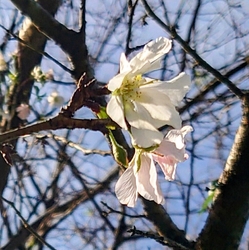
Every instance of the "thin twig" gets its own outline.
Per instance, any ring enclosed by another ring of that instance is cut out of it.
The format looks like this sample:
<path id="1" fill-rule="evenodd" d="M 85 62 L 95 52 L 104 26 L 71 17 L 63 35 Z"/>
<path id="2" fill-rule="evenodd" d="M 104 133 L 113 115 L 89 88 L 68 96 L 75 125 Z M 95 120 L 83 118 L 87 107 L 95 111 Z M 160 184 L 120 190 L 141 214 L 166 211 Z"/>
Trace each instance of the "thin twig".
<path id="1" fill-rule="evenodd" d="M 174 27 L 171 27 L 165 24 L 152 10 L 148 4 L 146 0 L 141 0 L 143 4 L 148 15 L 152 17 L 162 28 L 172 36 L 172 38 L 176 40 L 182 47 L 186 52 L 187 53 L 193 57 L 197 63 L 213 75 L 221 82 L 223 82 L 230 90 L 232 92 L 241 100 L 244 96 L 243 92 L 232 83 L 229 79 L 224 76 L 218 71 L 215 69 L 197 54 L 195 50 L 193 49 L 179 36 Z"/>
<path id="2" fill-rule="evenodd" d="M 42 243 L 48 247 L 48 248 L 52 250 L 56 250 L 55 248 L 48 243 L 36 232 L 35 231 L 28 223 L 17 209 L 14 204 L 15 203 L 11 202 L 3 197 L 2 198 L 3 202 L 4 201 L 12 207 L 15 211 L 17 215 L 21 220 L 25 228 L 37 239 Z"/>
<path id="3" fill-rule="evenodd" d="M 129 2 L 128 3 L 129 20 L 128 25 L 128 31 L 126 41 L 126 45 L 125 54 L 128 55 L 131 51 L 130 47 L 129 46 L 131 39 L 132 33 L 132 29 L 133 19 L 135 11 L 138 1 L 139 0 L 136 0 L 133 6 L 131 1 Z"/>
<path id="4" fill-rule="evenodd" d="M 174 249 L 183 250 L 191 250 L 191 248 L 188 248 L 176 242 L 169 239 L 167 239 L 159 235 L 152 232 L 144 232 L 140 230 L 137 230 L 135 226 L 134 227 L 126 231 L 129 233 L 131 233 L 131 236 L 138 235 L 148 238 L 156 240 L 156 241 L 162 245 L 168 246 L 174 248 Z"/>
<path id="5" fill-rule="evenodd" d="M 32 45 L 31 45 L 20 38 L 11 31 L 7 29 L 2 25 L 0 23 L 0 27 L 5 30 L 8 34 L 12 36 L 16 39 L 21 43 L 30 49 L 46 57 L 55 63 L 59 66 L 64 70 L 67 72 L 70 72 L 68 73 L 73 74 L 73 70 L 70 69 L 65 66 L 57 60 L 47 53 L 43 51 L 38 50 L 32 47 Z"/>
<path id="6" fill-rule="evenodd" d="M 101 202 L 105 207 L 109 209 L 109 210 L 108 212 L 104 212 L 108 215 L 110 213 L 114 213 L 119 214 L 132 218 L 146 218 L 146 216 L 144 215 L 132 215 L 116 210 L 111 207 L 106 203 L 102 201 Z"/>

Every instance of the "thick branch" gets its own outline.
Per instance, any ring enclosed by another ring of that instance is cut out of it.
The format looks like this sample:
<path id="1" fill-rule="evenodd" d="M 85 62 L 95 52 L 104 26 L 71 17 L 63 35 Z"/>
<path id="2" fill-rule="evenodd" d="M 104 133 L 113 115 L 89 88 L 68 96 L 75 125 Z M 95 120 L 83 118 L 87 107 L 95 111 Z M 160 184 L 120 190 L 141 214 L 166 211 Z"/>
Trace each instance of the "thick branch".
<path id="1" fill-rule="evenodd" d="M 171 242 L 173 242 L 178 243 L 176 244 L 183 247 L 181 248 L 176 248 L 179 249 L 193 249 L 193 242 L 189 242 L 185 237 L 185 235 L 183 231 L 177 228 L 177 227 L 173 222 L 170 217 L 162 206 L 155 203 L 156 202 L 146 200 L 142 198 L 146 215 L 147 219 L 151 221 L 155 226 L 157 230 L 160 234 Z"/>
<path id="2" fill-rule="evenodd" d="M 52 39 L 61 47 L 63 51 L 67 53 L 74 66 L 74 78 L 79 79 L 83 72 L 87 72 L 89 77 L 91 77 L 93 72 L 89 64 L 88 65 L 87 55 L 88 55 L 86 46 L 83 38 L 81 34 L 67 28 L 56 20 L 44 9 L 38 4 L 34 1 L 28 0 L 11 0 L 14 5 L 25 15 L 29 17 L 37 28 L 48 37 Z"/>
<path id="3" fill-rule="evenodd" d="M 198 239 L 196 249 L 203 249 L 211 250 L 216 249 L 223 250 L 237 249 L 247 220 L 249 215 L 249 172 L 248 163 L 249 141 L 249 93 L 243 99 L 243 115 L 240 126 L 236 134 L 235 140 L 229 156 L 224 170 L 219 180 L 219 187 L 216 192 L 216 197 L 205 226 L 202 231 Z"/>
<path id="4" fill-rule="evenodd" d="M 116 126 L 116 124 L 110 120 L 108 119 L 85 119 L 83 120 L 64 117 L 64 116 L 59 114 L 59 115 L 51 119 L 33 124 L 26 126 L 26 127 L 14 129 L 10 131 L 0 134 L 0 143 L 1 143 L 15 139 L 19 138 L 18 137 L 35 133 L 46 130 L 55 130 L 67 128 L 68 129 L 73 129 L 77 128 L 90 129 L 96 131 L 100 131 L 104 133 L 107 132 L 106 126 Z"/>
<path id="5" fill-rule="evenodd" d="M 8 103 L 8 107 L 10 114 L 14 115 L 10 121 L 2 121 L 3 126 L 1 132 L 10 129 L 17 128 L 23 122 L 15 115 L 15 110 L 18 105 L 22 102 L 29 103 L 29 99 L 31 91 L 33 85 L 33 81 L 30 77 L 30 74 L 33 68 L 40 63 L 42 56 L 34 50 L 43 51 L 47 40 L 47 38 L 42 34 L 30 23 L 29 26 L 24 27 L 22 31 L 21 37 L 24 42 L 27 42 L 35 49 L 33 50 L 20 43 L 18 45 L 18 50 L 17 63 L 16 68 L 18 72 L 18 83 L 12 83 L 9 93 Z M 0 194 L 2 194 L 7 182 L 8 175 L 10 170 L 9 166 L 1 156 L 0 158 L 1 171 L 0 182 Z M 46 0 L 39 0 L 40 4 L 45 8 L 49 9 L 49 13 L 53 16 L 56 12 L 60 4 L 59 0 L 52 1 Z"/>

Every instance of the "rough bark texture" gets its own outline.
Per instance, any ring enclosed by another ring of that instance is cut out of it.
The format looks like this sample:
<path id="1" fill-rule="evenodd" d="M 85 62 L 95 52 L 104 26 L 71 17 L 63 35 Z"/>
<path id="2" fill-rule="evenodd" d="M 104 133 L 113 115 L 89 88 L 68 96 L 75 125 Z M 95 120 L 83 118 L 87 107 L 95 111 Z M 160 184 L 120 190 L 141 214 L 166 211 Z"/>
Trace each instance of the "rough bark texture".
<path id="1" fill-rule="evenodd" d="M 73 76 L 77 80 L 81 77 L 84 72 L 87 72 L 89 77 L 91 78 L 93 72 L 88 62 L 88 54 L 87 49 L 85 43 L 85 34 L 80 33 L 69 29 L 60 23 L 56 20 L 45 10 L 39 6 L 36 2 L 28 0 L 12 0 L 13 4 L 15 4 L 19 10 L 23 12 L 23 14 L 28 16 L 41 33 L 43 33 L 48 37 L 54 40 L 56 44 L 60 46 L 63 51 L 68 55 L 74 67 Z"/>
<path id="2" fill-rule="evenodd" d="M 219 180 L 219 185 L 216 192 L 216 197 L 205 226 L 197 240 L 196 249 L 209 250 L 217 249 L 222 250 L 238 249 L 239 243 L 242 236 L 245 225 L 249 215 L 249 169 L 248 164 L 249 142 L 249 96 L 248 94 L 244 96 L 242 104 L 243 111 L 243 115 L 240 126 L 237 132 L 234 143 L 229 156 L 224 170 Z"/>
<path id="3" fill-rule="evenodd" d="M 30 77 L 31 72 L 35 66 L 40 64 L 42 58 L 41 54 L 40 54 L 33 50 L 20 43 L 19 42 L 18 47 L 17 61 L 16 68 L 18 75 L 18 79 L 16 84 L 14 82 L 9 94 L 8 107 L 9 105 L 9 111 L 13 118 L 9 121 L 3 121 L 2 124 L 1 132 L 4 132 L 10 129 L 18 128 L 22 121 L 18 118 L 15 112 L 15 108 L 21 103 L 29 103 L 29 99 L 31 91 L 33 85 L 33 81 Z M 21 39 L 31 45 L 35 50 L 39 51 L 43 51 L 45 47 L 47 41 L 47 37 L 40 33 L 40 31 L 31 23 L 23 28 L 22 32 Z M 0 179 L 0 194 L 2 195 L 4 189 L 6 185 L 10 169 L 9 165 L 0 157 L 1 172 Z M 41 6 L 48 9 L 49 15 L 54 15 L 59 7 L 61 1 L 59 0 L 49 1 L 51 0 L 40 0 L 39 2 Z M 12 143 L 15 144 L 15 142 Z"/>
<path id="4" fill-rule="evenodd" d="M 184 231 L 180 230 L 173 222 L 170 217 L 162 206 L 152 201 L 149 201 L 143 198 L 142 198 L 146 215 L 149 220 L 156 226 L 158 232 L 169 242 L 169 246 L 173 247 L 173 249 L 193 249 L 193 242 L 191 242 L 186 239 Z"/>

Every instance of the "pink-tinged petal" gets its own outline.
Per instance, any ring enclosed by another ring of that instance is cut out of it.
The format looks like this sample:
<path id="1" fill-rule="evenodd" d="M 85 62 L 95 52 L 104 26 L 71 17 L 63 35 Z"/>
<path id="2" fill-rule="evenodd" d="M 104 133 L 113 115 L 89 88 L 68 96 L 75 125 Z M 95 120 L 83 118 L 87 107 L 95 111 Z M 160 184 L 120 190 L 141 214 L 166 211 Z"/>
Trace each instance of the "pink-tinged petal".
<path id="1" fill-rule="evenodd" d="M 130 165 L 121 176 L 116 184 L 115 188 L 115 192 L 118 199 L 119 199 L 120 203 L 124 204 L 130 207 L 134 207 L 137 199 L 138 194 L 137 191 L 136 179 L 134 173 L 134 166 L 132 165 Z"/>
<path id="2" fill-rule="evenodd" d="M 169 81 L 155 81 L 151 84 L 149 84 L 142 87 L 149 89 L 155 88 L 160 92 L 165 93 L 163 94 L 167 95 L 171 102 L 174 106 L 178 106 L 181 101 L 188 91 L 189 91 L 191 83 L 191 79 L 188 75 L 183 72 L 184 73 L 181 73 L 176 77 Z M 146 78 L 146 81 L 150 81 L 154 79 Z"/>
<path id="3" fill-rule="evenodd" d="M 177 148 L 175 143 L 167 140 L 166 139 L 165 137 L 159 146 L 154 152 L 157 154 L 167 156 L 171 155 L 172 156 L 179 162 L 181 162 L 185 161 L 185 147 L 183 143 L 183 147 L 180 149 Z"/>
<path id="4" fill-rule="evenodd" d="M 110 100 L 107 105 L 106 111 L 107 113 L 113 121 L 115 121 L 118 125 L 127 130 L 127 126 L 125 120 L 124 113 L 124 109 L 121 97 L 120 96 L 112 95 L 111 99 Z"/>
<path id="5" fill-rule="evenodd" d="M 132 144 L 134 145 L 138 145 L 139 147 L 146 148 L 150 147 L 154 145 L 159 145 L 163 139 L 163 134 L 156 129 L 139 129 L 132 127 L 131 128 Z"/>
<path id="6" fill-rule="evenodd" d="M 124 53 L 122 53 L 120 59 L 120 73 L 126 72 L 131 70 L 130 64 L 126 57 Z"/>
<path id="7" fill-rule="evenodd" d="M 155 40 L 148 43 L 141 52 L 136 55 L 130 62 L 130 65 L 133 70 L 133 72 L 138 72 L 136 73 L 141 74 L 155 70 L 160 68 L 161 65 L 160 60 L 166 53 L 168 53 L 172 46 L 172 41 L 168 39 L 163 37 L 160 37 Z"/>
<path id="8" fill-rule="evenodd" d="M 153 155 L 153 159 L 158 163 L 162 170 L 165 176 L 165 179 L 171 181 L 175 179 L 175 175 L 176 171 L 177 161 L 174 157 L 170 155 L 166 156 L 161 156 L 154 154 Z"/>
<path id="9" fill-rule="evenodd" d="M 192 130 L 194 129 L 190 126 L 185 126 L 179 130 L 174 129 L 169 131 L 168 133 L 159 146 L 155 151 L 156 154 L 167 156 L 171 155 L 172 156 L 179 162 L 181 162 L 185 161 L 188 156 L 185 152 L 185 145 L 184 138 L 188 132 L 194 131 Z"/>
<path id="10" fill-rule="evenodd" d="M 149 200 L 154 200 L 156 203 L 161 204 L 164 202 L 164 199 L 160 188 L 158 184 L 156 168 L 154 164 L 153 160 L 150 154 L 145 153 L 141 155 L 141 166 L 138 172 L 136 177 L 137 179 L 137 189 L 138 193 L 146 199 Z"/>
<path id="11" fill-rule="evenodd" d="M 22 103 L 21 105 L 16 108 L 17 116 L 22 120 L 23 120 L 27 119 L 28 115 L 29 117 L 30 111 L 29 105 L 25 104 Z"/>
<path id="12" fill-rule="evenodd" d="M 181 149 L 185 147 L 184 137 L 183 136 L 181 132 L 181 130 L 171 129 L 165 137 L 164 141 L 167 142 L 173 142 L 171 143 L 175 144 L 176 149 Z"/>
<path id="13" fill-rule="evenodd" d="M 191 126 L 185 126 L 178 130 L 176 129 L 170 130 L 166 136 L 164 141 L 169 141 L 175 143 L 177 149 L 181 149 L 185 147 L 185 144 L 184 139 L 187 133 L 188 133 L 194 130 L 193 129 Z"/>

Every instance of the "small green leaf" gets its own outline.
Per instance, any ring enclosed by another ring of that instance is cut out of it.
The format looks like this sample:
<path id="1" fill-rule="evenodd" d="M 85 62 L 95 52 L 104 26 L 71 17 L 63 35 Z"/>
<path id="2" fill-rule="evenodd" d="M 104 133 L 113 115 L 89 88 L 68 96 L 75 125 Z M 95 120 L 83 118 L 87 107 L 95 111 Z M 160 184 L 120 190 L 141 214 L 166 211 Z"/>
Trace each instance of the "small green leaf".
<path id="1" fill-rule="evenodd" d="M 211 204 L 212 204 L 214 196 L 214 191 L 212 191 L 204 201 L 202 205 L 201 210 L 198 212 L 201 213 L 206 212 Z"/>
<path id="2" fill-rule="evenodd" d="M 101 106 L 100 107 L 100 112 L 97 114 L 98 118 L 103 119 L 109 118 L 108 117 L 108 116 L 106 112 L 106 108 Z"/>
<path id="3" fill-rule="evenodd" d="M 114 158 L 118 164 L 119 164 L 126 167 L 128 164 L 127 153 L 125 149 L 119 144 L 117 142 L 111 131 L 109 130 L 110 131 L 109 134 L 110 141 L 112 145 L 112 150 Z"/>
<path id="4" fill-rule="evenodd" d="M 119 144 L 117 142 L 111 130 L 115 129 L 115 127 L 108 126 L 109 134 L 109 138 L 112 145 L 112 150 L 114 158 L 118 164 L 119 164 L 126 167 L 128 164 L 127 153 L 123 146 L 122 146 Z M 98 118 L 102 119 L 106 119 L 110 117 L 108 115 L 106 112 L 106 108 L 104 107 L 100 107 L 100 112 L 97 114 Z"/>
<path id="5" fill-rule="evenodd" d="M 211 182 L 211 187 L 207 189 L 210 191 L 208 191 L 208 195 L 206 199 L 205 199 L 203 203 L 200 211 L 198 212 L 201 213 L 206 212 L 212 203 L 213 201 L 215 192 L 219 185 L 218 184 L 218 180 L 216 180 Z"/>

